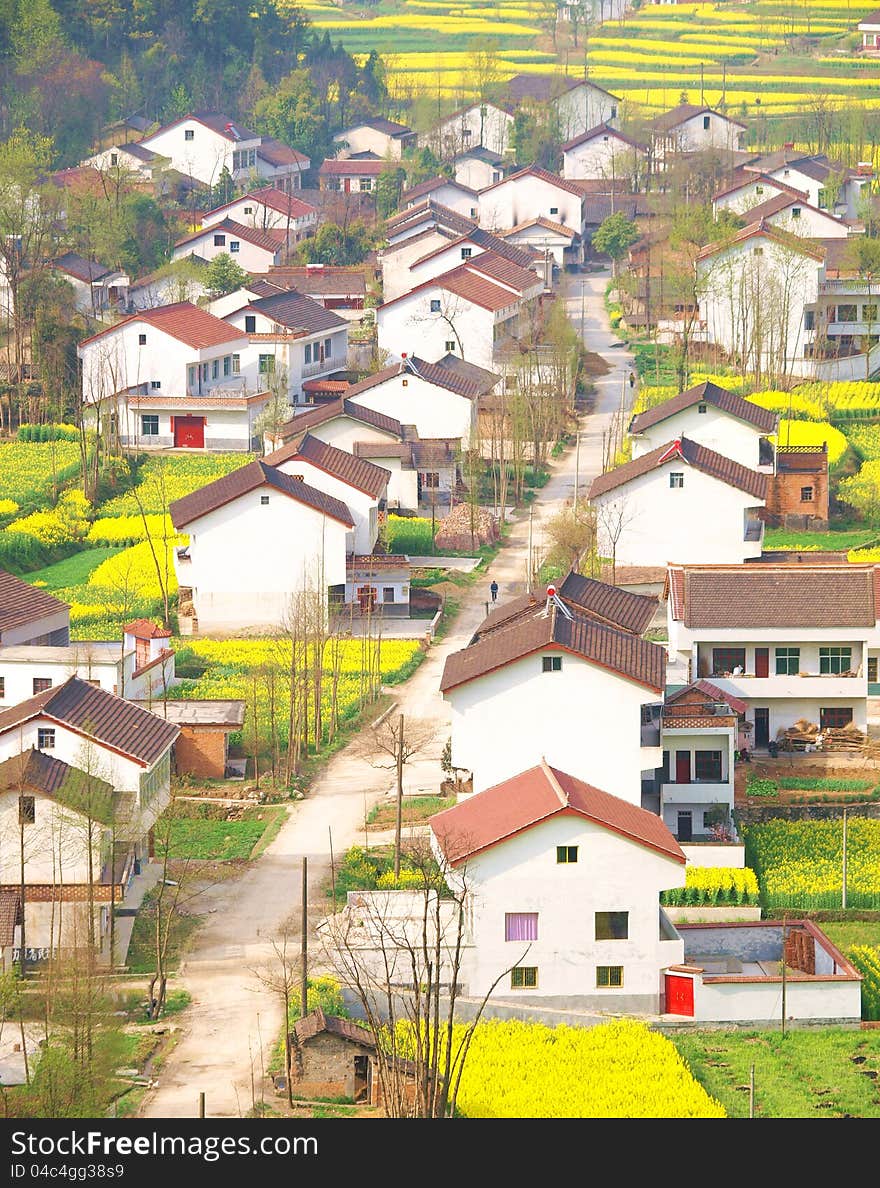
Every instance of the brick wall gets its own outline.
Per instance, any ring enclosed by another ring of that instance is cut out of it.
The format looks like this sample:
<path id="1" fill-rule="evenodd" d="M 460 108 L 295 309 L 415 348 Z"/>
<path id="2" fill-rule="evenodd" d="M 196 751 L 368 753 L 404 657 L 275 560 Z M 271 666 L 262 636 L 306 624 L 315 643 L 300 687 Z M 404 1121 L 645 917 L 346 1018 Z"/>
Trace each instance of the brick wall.
<path id="1" fill-rule="evenodd" d="M 370 1056 L 371 1049 L 328 1033 L 320 1033 L 298 1044 L 294 1033 L 292 1037 L 292 1080 L 297 1094 L 301 1096 L 315 1092 L 315 1086 L 324 1086 L 318 1096 L 355 1096 L 355 1057 L 361 1055 Z"/>
<path id="2" fill-rule="evenodd" d="M 815 520 L 827 521 L 829 513 L 828 452 L 798 452 L 781 449 L 777 455 L 777 473 L 768 477 L 768 487 L 766 511 L 768 522 L 785 524 L 788 517 L 810 517 Z M 813 498 L 804 500 L 804 488 L 811 488 Z"/>
<path id="3" fill-rule="evenodd" d="M 222 730 L 210 727 L 198 727 L 183 725 L 179 736 L 174 746 L 175 763 L 177 772 L 181 774 L 188 774 L 201 778 L 223 779 L 225 772 L 226 748 L 226 733 Z"/>

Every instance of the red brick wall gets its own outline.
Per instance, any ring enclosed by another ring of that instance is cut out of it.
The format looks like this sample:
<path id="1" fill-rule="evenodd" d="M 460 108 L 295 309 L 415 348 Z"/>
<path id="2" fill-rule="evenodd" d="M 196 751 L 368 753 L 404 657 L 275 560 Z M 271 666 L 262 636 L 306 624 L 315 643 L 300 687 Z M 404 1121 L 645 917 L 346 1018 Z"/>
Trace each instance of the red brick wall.
<path id="1" fill-rule="evenodd" d="M 181 774 L 189 774 L 199 778 L 222 779 L 225 773 L 226 743 L 226 735 L 224 731 L 209 727 L 196 727 L 184 725 L 174 747 L 176 771 Z"/>
<path id="2" fill-rule="evenodd" d="M 768 518 L 792 516 L 810 516 L 827 521 L 829 513 L 829 495 L 827 470 L 788 472 L 769 477 L 767 503 Z M 801 490 L 806 487 L 813 487 L 813 501 L 806 502 L 801 499 Z"/>

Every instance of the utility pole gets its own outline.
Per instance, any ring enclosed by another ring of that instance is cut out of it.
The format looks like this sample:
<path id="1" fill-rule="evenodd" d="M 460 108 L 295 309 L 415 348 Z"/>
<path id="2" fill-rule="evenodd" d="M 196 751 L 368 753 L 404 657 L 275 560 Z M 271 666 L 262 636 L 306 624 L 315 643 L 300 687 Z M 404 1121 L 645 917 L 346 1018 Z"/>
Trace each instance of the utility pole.
<path id="1" fill-rule="evenodd" d="M 577 513 L 579 492 L 579 464 L 580 442 L 581 436 L 580 431 L 580 427 L 578 426 L 576 441 L 575 474 L 574 487 L 573 510 Z"/>
<path id="2" fill-rule="evenodd" d="M 847 844 L 848 839 L 847 818 L 847 807 L 844 805 L 842 817 L 842 901 L 841 905 L 844 910 L 847 908 Z"/>
<path id="3" fill-rule="evenodd" d="M 782 1022 L 781 1033 L 784 1038 L 786 1031 L 786 996 L 787 988 L 786 957 L 787 923 L 787 916 L 783 916 L 782 941 L 782 965 L 781 969 L 782 977 L 782 985 L 781 1004 Z"/>
<path id="4" fill-rule="evenodd" d="M 301 958 L 302 972 L 301 995 L 301 1017 L 305 1018 L 308 1013 L 308 978 L 307 974 L 308 956 L 308 938 L 307 915 L 308 898 L 307 879 L 307 857 L 303 856 L 302 865 L 301 916 Z"/>
<path id="5" fill-rule="evenodd" d="M 527 563 L 527 588 L 529 593 L 531 593 L 533 584 L 532 569 L 532 552 L 533 530 L 533 507 L 530 503 L 529 511 L 528 530 Z"/>
<path id="6" fill-rule="evenodd" d="M 404 754 L 404 716 L 401 712 L 398 719 L 398 736 L 396 742 L 396 771 L 397 775 L 396 800 L 395 848 L 394 857 L 394 869 L 395 879 L 400 875 L 400 865 L 402 822 L 403 776 Z"/>
<path id="7" fill-rule="evenodd" d="M 331 882 L 332 900 L 335 908 L 336 901 L 335 886 L 335 868 L 333 848 L 332 837 L 332 828 L 328 826 L 331 869 Z"/>

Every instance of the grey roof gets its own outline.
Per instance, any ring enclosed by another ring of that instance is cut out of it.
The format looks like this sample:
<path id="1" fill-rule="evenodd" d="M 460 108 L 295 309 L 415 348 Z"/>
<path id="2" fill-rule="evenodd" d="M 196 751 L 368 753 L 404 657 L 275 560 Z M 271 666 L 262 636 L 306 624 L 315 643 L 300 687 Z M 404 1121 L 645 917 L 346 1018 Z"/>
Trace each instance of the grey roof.
<path id="1" fill-rule="evenodd" d="M 0 569 L 0 636 L 4 630 L 9 630 L 70 609 L 68 604 L 48 593 Z"/>
<path id="2" fill-rule="evenodd" d="M 258 299 L 252 302 L 249 308 L 258 312 L 289 328 L 313 333 L 332 330 L 347 326 L 346 320 L 330 310 L 325 309 L 321 304 L 306 294 L 296 289 L 286 291 Z"/>
<path id="3" fill-rule="evenodd" d="M 267 484 L 294 500 L 335 519 L 351 529 L 353 522 L 350 511 L 343 502 L 276 469 L 262 460 L 256 460 L 170 503 L 169 510 L 174 526 L 178 529 L 254 490 Z"/>
<path id="4" fill-rule="evenodd" d="M 650 408 L 632 418 L 629 428 L 630 434 L 638 434 L 651 427 L 684 410 L 703 403 L 710 404 L 724 412 L 766 433 L 775 433 L 778 422 L 778 414 L 764 409 L 740 396 L 708 380 Z"/>
<path id="5" fill-rule="evenodd" d="M 239 729 L 243 725 L 245 716 L 245 701 L 236 699 L 175 699 L 170 698 L 166 701 L 155 700 L 151 703 L 140 701 L 134 703 L 150 710 L 160 717 L 179 726 L 192 725 L 208 725 L 231 729 Z"/>
<path id="6" fill-rule="evenodd" d="M 95 774 L 85 772 L 39 750 L 32 748 L 0 763 L 0 790 L 26 789 L 43 793 L 72 809 L 108 825 L 112 823 L 114 815 L 114 790 L 112 785 Z"/>
<path id="7" fill-rule="evenodd" d="M 497 374 L 468 362 L 449 352 L 437 361 L 436 365 L 448 372 L 453 372 L 477 386 L 481 389 L 481 394 L 487 394 L 495 388 L 501 377 Z"/>
<path id="8" fill-rule="evenodd" d="M 75 252 L 67 252 L 53 259 L 53 267 L 68 274 L 85 283 L 90 283 L 101 279 L 111 274 L 114 270 L 93 260 L 89 260 Z"/>
<path id="9" fill-rule="evenodd" d="M 161 155 L 154 151 L 145 147 L 138 142 L 127 142 L 118 146 L 118 151 L 123 151 L 147 164 Z"/>

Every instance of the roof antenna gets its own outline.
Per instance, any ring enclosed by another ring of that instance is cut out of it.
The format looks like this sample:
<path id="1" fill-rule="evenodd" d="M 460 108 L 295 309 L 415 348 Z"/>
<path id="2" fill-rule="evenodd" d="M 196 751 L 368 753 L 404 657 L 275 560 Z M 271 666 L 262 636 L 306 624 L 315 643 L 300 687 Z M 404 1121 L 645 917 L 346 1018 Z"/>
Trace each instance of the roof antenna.
<path id="1" fill-rule="evenodd" d="M 547 588 L 547 596 L 544 613 L 543 611 L 544 616 L 548 615 L 552 602 L 560 610 L 567 619 L 572 620 L 573 617 L 569 609 L 558 595 L 555 586 L 551 584 Z"/>

